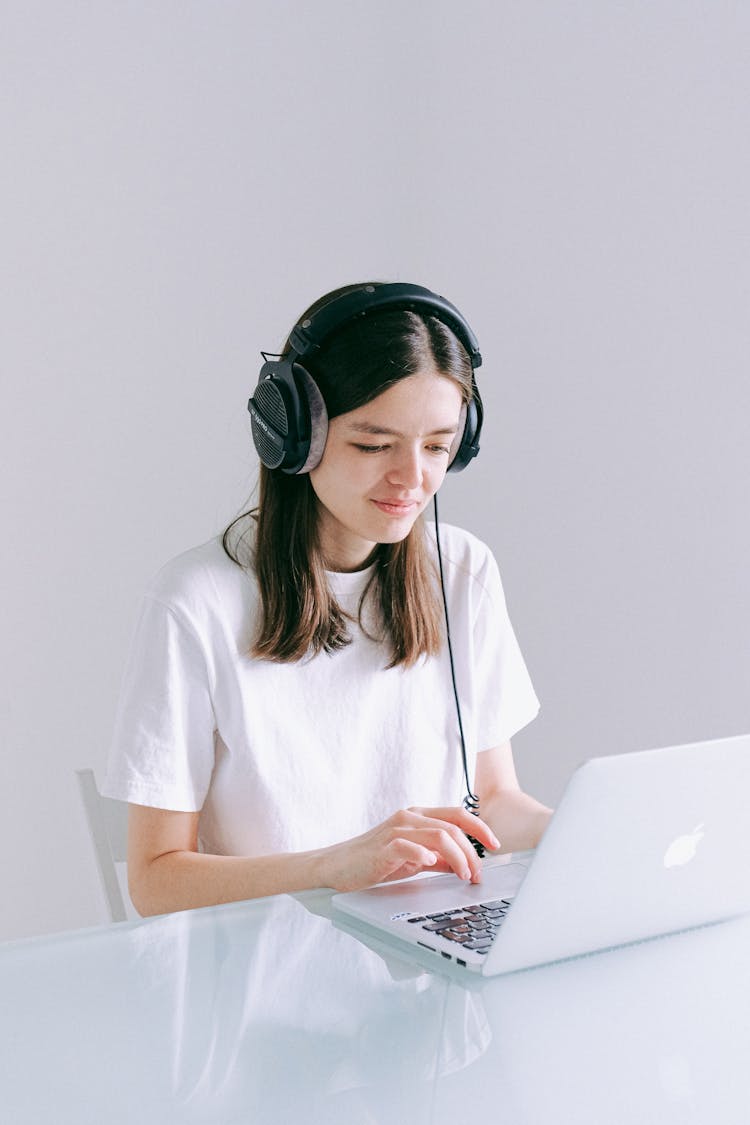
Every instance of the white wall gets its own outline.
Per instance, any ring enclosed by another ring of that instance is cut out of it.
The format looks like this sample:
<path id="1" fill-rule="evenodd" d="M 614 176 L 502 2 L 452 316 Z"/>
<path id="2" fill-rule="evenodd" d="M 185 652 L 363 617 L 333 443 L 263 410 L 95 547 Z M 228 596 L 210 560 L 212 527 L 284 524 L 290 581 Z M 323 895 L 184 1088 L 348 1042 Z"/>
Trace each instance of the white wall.
<path id="1" fill-rule="evenodd" d="M 515 740 L 519 771 L 526 787 L 555 802 L 571 769 L 585 756 L 750 730 L 748 612 L 747 413 L 750 79 L 747 63 L 750 8 L 720 0 L 645 2 L 320 2 L 24 2 L 4 3 L 0 56 L 3 161 L 2 223 L 3 578 L 0 939 L 91 924 L 104 918 L 73 777 L 75 766 L 103 766 L 124 656 L 141 588 L 162 561 L 217 531 L 243 503 L 255 472 L 244 405 L 262 348 L 273 350 L 305 304 L 336 284 L 367 277 L 418 281 L 441 291 L 463 309 L 479 336 L 486 362 L 479 373 L 488 416 L 481 459 L 444 488 L 442 514 L 486 537 L 498 554 L 516 627 L 543 705 L 542 716 Z"/>

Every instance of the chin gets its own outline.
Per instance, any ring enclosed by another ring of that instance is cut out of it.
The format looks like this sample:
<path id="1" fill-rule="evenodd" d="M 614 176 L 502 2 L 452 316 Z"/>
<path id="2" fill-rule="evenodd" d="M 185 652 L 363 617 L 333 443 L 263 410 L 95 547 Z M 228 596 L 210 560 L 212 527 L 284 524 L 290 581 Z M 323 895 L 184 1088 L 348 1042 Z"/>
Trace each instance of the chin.
<path id="1" fill-rule="evenodd" d="M 384 544 L 395 544 L 404 541 L 409 535 L 418 519 L 411 518 L 407 524 L 406 520 L 403 524 L 392 524 L 384 530 L 381 529 L 376 538 L 376 542 Z"/>

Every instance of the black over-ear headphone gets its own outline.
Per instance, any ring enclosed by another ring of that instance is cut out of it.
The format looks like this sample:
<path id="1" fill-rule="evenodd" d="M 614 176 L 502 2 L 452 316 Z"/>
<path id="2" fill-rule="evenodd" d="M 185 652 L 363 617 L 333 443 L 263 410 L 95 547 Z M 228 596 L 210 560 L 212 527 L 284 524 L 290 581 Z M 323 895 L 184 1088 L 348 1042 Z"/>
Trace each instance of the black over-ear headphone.
<path id="1" fill-rule="evenodd" d="M 253 440 L 262 463 L 272 469 L 279 469 L 288 474 L 305 473 L 316 467 L 322 457 L 326 441 L 328 424 L 327 411 L 320 390 L 304 365 L 305 358 L 317 352 L 327 337 L 347 322 L 360 315 L 391 308 L 405 309 L 436 318 L 448 327 L 465 347 L 472 365 L 472 398 L 466 407 L 463 429 L 448 471 L 461 471 L 477 455 L 483 419 L 483 407 L 473 372 L 482 362 L 476 337 L 458 309 L 441 296 L 423 287 L 404 283 L 374 283 L 336 297 L 294 327 L 290 336 L 290 349 L 282 358 L 267 360 L 261 369 L 255 392 L 248 402 Z"/>

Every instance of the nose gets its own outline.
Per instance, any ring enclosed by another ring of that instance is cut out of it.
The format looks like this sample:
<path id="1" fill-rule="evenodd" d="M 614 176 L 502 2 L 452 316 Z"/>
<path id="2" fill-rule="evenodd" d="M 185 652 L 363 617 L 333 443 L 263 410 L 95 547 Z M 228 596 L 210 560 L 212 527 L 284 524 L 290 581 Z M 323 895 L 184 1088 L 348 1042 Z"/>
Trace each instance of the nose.
<path id="1" fill-rule="evenodd" d="M 417 448 L 402 447 L 395 451 L 387 473 L 387 480 L 392 484 L 408 490 L 415 490 L 423 484 L 424 471 L 421 450 Z"/>

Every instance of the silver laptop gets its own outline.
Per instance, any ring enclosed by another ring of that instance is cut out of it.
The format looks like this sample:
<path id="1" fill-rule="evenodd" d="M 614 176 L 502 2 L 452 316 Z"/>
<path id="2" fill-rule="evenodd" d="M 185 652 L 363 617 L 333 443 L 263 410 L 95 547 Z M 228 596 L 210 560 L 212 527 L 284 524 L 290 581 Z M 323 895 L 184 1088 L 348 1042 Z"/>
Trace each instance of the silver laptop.
<path id="1" fill-rule="evenodd" d="M 680 931 L 750 912 L 750 735 L 592 759 L 576 770 L 536 852 L 486 859 L 480 884 L 466 885 L 454 875 L 426 876 L 332 897 L 333 918 L 393 949 L 410 947 L 422 963 L 492 976 Z"/>

